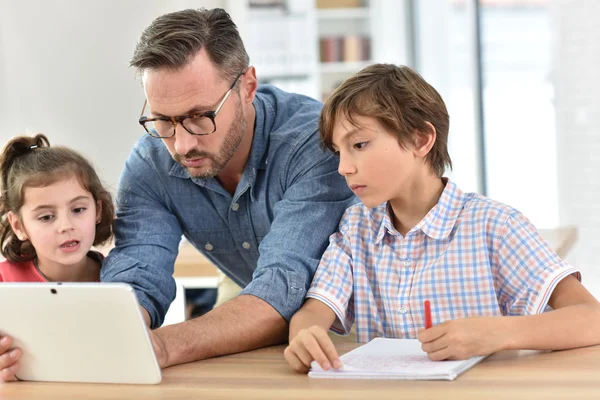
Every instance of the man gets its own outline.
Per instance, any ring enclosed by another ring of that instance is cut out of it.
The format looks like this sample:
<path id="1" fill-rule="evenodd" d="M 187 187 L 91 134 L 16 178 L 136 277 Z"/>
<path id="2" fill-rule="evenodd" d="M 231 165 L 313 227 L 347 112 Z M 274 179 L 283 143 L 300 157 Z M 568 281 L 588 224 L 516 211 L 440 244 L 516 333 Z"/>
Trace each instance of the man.
<path id="1" fill-rule="evenodd" d="M 337 170 L 337 160 L 320 149 L 318 130 L 319 102 L 300 95 L 288 94 L 270 86 L 258 87 L 255 68 L 249 66 L 249 59 L 235 25 L 224 10 L 201 10 L 175 12 L 159 17 L 142 34 L 131 63 L 141 73 L 149 111 L 139 119 L 148 134 L 138 142 L 126 163 L 119 186 L 116 228 L 116 247 L 106 259 L 101 280 L 128 282 L 135 288 L 148 324 L 154 328 L 159 327 L 175 294 L 173 267 L 182 234 L 243 289 L 240 295 L 200 318 L 153 331 L 152 337 L 161 367 L 252 349 L 285 341 L 290 317 L 301 305 L 330 234 L 335 231 L 342 213 L 354 198 Z"/>
<path id="2" fill-rule="evenodd" d="M 175 295 L 173 268 L 182 235 L 243 289 L 240 295 L 196 319 L 151 331 L 151 336 L 161 367 L 257 348 L 286 341 L 289 320 L 302 303 L 321 256 L 345 209 L 354 199 L 342 176 L 337 173 L 337 159 L 320 148 L 318 126 L 321 102 L 302 96 L 286 93 L 271 86 L 258 87 L 255 68 L 249 66 L 249 59 L 235 25 L 224 10 L 181 10 L 159 17 L 143 32 L 131 62 L 141 74 L 147 101 L 140 121 L 146 133 L 135 146 L 127 161 L 120 180 L 117 199 L 116 244 L 103 264 L 102 281 L 130 283 L 135 289 L 148 325 L 157 329 Z M 20 352 L 0 359 L 0 380 L 13 380 Z M 11 341 L 0 341 L 0 348 L 10 349 Z"/>

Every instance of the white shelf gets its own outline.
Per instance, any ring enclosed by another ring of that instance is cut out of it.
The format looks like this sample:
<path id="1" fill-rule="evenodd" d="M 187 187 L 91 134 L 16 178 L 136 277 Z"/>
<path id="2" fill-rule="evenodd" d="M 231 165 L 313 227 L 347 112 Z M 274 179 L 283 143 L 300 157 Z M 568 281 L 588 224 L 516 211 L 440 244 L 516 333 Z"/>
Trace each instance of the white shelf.
<path id="1" fill-rule="evenodd" d="M 320 20 L 345 19 L 365 19 L 369 18 L 369 9 L 366 7 L 357 7 L 355 8 L 343 8 L 321 9 L 317 10 L 317 18 Z"/>
<path id="2" fill-rule="evenodd" d="M 350 73 L 357 72 L 367 66 L 373 63 L 372 61 L 361 61 L 357 62 L 327 62 L 319 64 L 320 72 L 323 74 Z"/>

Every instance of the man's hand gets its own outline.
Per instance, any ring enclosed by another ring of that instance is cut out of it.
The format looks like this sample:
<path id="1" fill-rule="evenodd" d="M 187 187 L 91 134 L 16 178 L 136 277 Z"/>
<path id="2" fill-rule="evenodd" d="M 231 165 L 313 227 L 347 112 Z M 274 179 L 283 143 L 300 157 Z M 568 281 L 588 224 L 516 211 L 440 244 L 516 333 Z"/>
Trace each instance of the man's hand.
<path id="1" fill-rule="evenodd" d="M 474 356 L 487 355 L 505 349 L 507 336 L 504 332 L 503 323 L 504 317 L 471 317 L 469 318 L 447 321 L 429 328 L 419 331 L 418 339 L 422 344 L 422 350 L 426 352 L 431 360 L 437 361 L 444 360 L 463 360 Z"/>
<path id="2" fill-rule="evenodd" d="M 314 359 L 325 370 L 329 370 L 332 366 L 338 370 L 342 365 L 334 345 L 328 335 L 326 330 L 318 326 L 313 326 L 309 328 L 301 330 L 290 343 L 284 352 L 285 358 L 295 371 L 306 372 L 310 369 L 310 364 Z"/>
<path id="3" fill-rule="evenodd" d="M 13 342 L 11 337 L 0 335 L 0 382 L 5 382 L 17 380 L 16 374 L 19 367 L 18 362 L 22 354 L 21 350 L 17 348 L 12 348 Z"/>
<path id="4" fill-rule="evenodd" d="M 148 332 L 150 337 L 157 360 L 161 369 L 166 367 L 168 364 L 168 354 L 164 342 L 160 336 L 156 331 L 149 330 Z"/>

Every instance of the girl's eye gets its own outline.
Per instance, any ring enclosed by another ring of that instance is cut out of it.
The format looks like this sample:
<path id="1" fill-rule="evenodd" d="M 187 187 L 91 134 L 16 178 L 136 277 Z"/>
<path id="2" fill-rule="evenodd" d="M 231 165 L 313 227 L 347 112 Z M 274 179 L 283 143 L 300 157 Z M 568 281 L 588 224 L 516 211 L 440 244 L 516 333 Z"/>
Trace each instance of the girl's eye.
<path id="1" fill-rule="evenodd" d="M 53 219 L 53 216 L 51 215 L 45 215 L 41 216 L 37 219 L 43 222 L 45 222 L 49 221 Z"/>
<path id="2" fill-rule="evenodd" d="M 82 207 L 77 208 L 73 209 L 73 212 L 76 214 L 80 213 L 86 210 L 86 208 Z"/>
<path id="3" fill-rule="evenodd" d="M 368 143 L 369 142 L 360 142 L 353 145 L 354 148 L 360 150 L 366 147 Z"/>

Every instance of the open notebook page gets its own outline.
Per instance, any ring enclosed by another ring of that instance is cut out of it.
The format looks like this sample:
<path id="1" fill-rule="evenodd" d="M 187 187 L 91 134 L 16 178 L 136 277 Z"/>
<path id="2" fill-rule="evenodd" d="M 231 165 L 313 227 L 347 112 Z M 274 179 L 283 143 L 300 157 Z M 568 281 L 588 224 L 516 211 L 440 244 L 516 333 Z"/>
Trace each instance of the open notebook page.
<path id="1" fill-rule="evenodd" d="M 342 369 L 325 371 L 314 361 L 311 365 L 310 377 L 319 378 L 381 379 L 426 380 L 454 380 L 459 375 L 481 361 L 485 357 L 474 357 L 468 360 L 456 361 L 431 361 L 421 349 L 421 343 L 415 339 L 398 339 L 376 338 L 368 343 L 340 357 L 343 365 Z"/>

